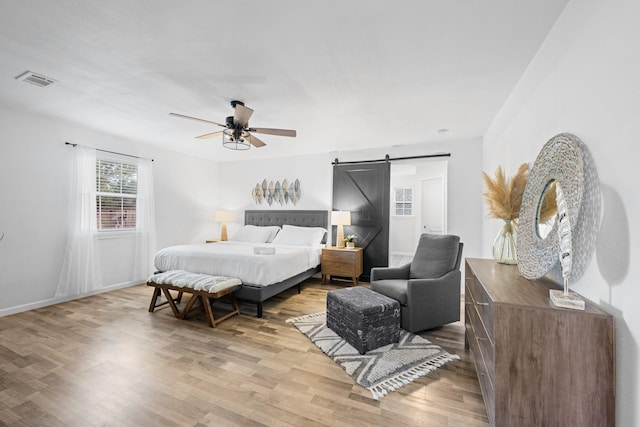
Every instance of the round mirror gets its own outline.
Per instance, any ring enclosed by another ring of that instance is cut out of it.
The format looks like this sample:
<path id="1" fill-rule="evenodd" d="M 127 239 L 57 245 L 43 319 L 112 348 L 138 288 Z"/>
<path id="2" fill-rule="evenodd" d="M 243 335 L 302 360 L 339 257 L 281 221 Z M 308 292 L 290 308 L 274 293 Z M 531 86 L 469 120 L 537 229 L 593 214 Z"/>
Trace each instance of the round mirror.
<path id="1" fill-rule="evenodd" d="M 558 264 L 560 247 L 558 236 L 558 222 L 551 213 L 555 204 L 555 194 L 559 185 L 563 194 L 570 226 L 573 252 L 571 278 L 576 281 L 588 267 L 595 245 L 600 206 L 600 197 L 597 174 L 594 163 L 586 146 L 575 136 L 567 133 L 554 136 L 543 147 L 530 170 L 528 179 L 523 194 L 518 225 L 518 269 L 523 276 L 529 279 L 542 277 Z"/>
<path id="2" fill-rule="evenodd" d="M 556 183 L 555 179 L 551 179 L 546 185 L 542 193 L 538 203 L 536 218 L 536 228 L 538 236 L 542 239 L 545 239 L 551 231 L 556 221 L 557 208 L 556 199 Z"/>

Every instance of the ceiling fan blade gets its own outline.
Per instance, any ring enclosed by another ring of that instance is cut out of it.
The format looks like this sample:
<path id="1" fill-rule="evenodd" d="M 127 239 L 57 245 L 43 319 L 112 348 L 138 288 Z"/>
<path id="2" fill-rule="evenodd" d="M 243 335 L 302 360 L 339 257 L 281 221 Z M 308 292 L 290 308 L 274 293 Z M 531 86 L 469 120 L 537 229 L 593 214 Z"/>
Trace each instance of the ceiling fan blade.
<path id="1" fill-rule="evenodd" d="M 254 111 L 251 109 L 241 104 L 236 104 L 234 108 L 234 123 L 239 123 L 245 129 L 248 125 L 249 119 L 250 119 Z"/>
<path id="2" fill-rule="evenodd" d="M 197 118 L 180 114 L 176 113 L 168 113 L 172 116 L 191 120 L 212 124 L 223 127 L 226 127 L 226 125 L 211 121 Z"/>
<path id="3" fill-rule="evenodd" d="M 198 139 L 206 139 L 215 137 L 220 135 L 225 131 L 216 131 L 216 132 L 204 134 L 196 137 Z"/>
<path id="4" fill-rule="evenodd" d="M 296 135 L 296 131 L 294 130 L 281 129 L 263 128 L 250 128 L 249 131 L 257 133 L 275 135 L 293 137 L 297 136 Z"/>
<path id="5" fill-rule="evenodd" d="M 250 134 L 246 137 L 252 145 L 257 148 L 262 147 L 267 145 L 261 140 L 253 135 Z"/>

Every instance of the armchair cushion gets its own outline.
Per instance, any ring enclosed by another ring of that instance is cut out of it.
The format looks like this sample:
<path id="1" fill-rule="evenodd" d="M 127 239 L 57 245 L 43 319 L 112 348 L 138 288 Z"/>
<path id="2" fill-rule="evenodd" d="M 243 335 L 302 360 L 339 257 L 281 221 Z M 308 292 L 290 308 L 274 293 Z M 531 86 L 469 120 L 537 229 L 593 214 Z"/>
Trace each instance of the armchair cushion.
<path id="1" fill-rule="evenodd" d="M 410 278 L 437 278 L 456 268 L 456 263 L 458 258 L 459 244 L 460 240 L 459 236 L 449 235 L 422 234 L 419 241 L 413 260 L 410 265 Z"/>
<path id="2" fill-rule="evenodd" d="M 397 301 L 403 306 L 407 306 L 407 279 L 386 279 L 382 280 L 371 281 L 371 290 L 387 296 Z"/>

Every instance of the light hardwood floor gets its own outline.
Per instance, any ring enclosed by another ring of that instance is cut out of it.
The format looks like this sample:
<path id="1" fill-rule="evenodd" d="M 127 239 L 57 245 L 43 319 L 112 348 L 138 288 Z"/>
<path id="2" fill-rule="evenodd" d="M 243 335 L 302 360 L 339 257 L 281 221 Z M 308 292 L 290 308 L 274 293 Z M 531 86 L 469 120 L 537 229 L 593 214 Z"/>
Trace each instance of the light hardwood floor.
<path id="1" fill-rule="evenodd" d="M 376 401 L 294 327 L 284 321 L 290 318 L 325 310 L 326 291 L 343 286 L 335 284 L 321 285 L 319 279 L 311 279 L 302 285 L 302 294 L 292 289 L 265 302 L 263 319 L 254 318 L 255 306 L 241 304 L 242 314 L 226 320 L 213 329 L 208 326 L 201 308 L 185 320 L 176 319 L 167 305 L 153 313 L 147 312 L 152 289 L 143 285 L 0 318 L 0 426 L 237 426 L 313 426 L 368 426 L 372 425 L 415 426 L 486 426 L 487 417 L 470 354 L 464 350 L 464 322 L 419 334 L 462 358 Z"/>

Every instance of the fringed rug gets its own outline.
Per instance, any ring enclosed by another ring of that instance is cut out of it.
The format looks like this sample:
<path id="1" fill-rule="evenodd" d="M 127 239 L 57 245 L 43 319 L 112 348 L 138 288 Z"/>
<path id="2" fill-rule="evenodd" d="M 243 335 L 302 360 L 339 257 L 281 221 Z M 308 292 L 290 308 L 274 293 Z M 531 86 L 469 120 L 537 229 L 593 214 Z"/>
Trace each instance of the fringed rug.
<path id="1" fill-rule="evenodd" d="M 347 372 L 357 383 L 371 392 L 374 399 L 379 399 L 388 393 L 410 383 L 416 379 L 427 374 L 449 362 L 460 359 L 457 355 L 448 353 L 440 347 L 421 337 L 401 329 L 401 335 L 398 343 L 384 346 L 361 355 L 356 349 L 326 326 L 326 315 L 322 312 L 287 320 L 303 333 L 320 349 Z"/>

